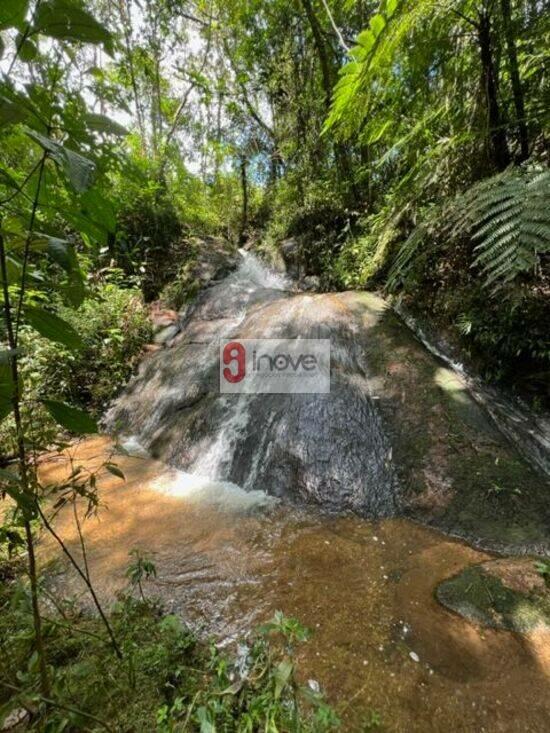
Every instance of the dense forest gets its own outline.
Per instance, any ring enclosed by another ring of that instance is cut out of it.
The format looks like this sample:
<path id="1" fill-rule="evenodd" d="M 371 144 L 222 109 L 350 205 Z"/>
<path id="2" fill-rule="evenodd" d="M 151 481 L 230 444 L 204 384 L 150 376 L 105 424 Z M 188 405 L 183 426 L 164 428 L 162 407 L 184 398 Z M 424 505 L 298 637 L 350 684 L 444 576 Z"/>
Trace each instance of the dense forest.
<path id="1" fill-rule="evenodd" d="M 39 477 L 40 455 L 53 450 L 61 454 L 75 437 L 95 434 L 104 411 L 133 373 L 153 336 L 151 311 L 179 312 L 194 301 L 204 284 L 200 268 L 212 267 L 219 278 L 240 247 L 273 268 L 289 267 L 298 286 L 313 292 L 375 291 L 441 339 L 468 369 L 540 417 L 550 401 L 550 68 L 550 11 L 545 0 L 65 0 L 0 0 L 0 495 L 6 505 L 0 528 L 0 729 L 158 731 L 316 731 L 337 729 L 339 717 L 316 689 L 300 686 L 294 654 L 309 632 L 296 621 L 279 613 L 252 644 L 250 675 L 236 682 L 237 662 L 197 640 L 176 616 L 165 615 L 141 587 L 157 573 L 153 559 L 136 549 L 127 572 L 129 589 L 111 613 L 103 608 L 90 578 L 82 536 L 82 562 L 55 532 L 55 515 L 78 502 L 90 517 L 101 507 L 97 473 L 75 464 L 67 481 L 46 485 Z M 90 616 L 55 595 L 43 575 L 37 549 L 40 534 L 50 534 L 89 592 L 95 612 Z M 100 467 L 114 478 L 125 476 L 112 456 Z M 374 710 L 355 731 L 382 726 Z M 540 577 L 550 578 L 549 564 L 542 563 Z"/>

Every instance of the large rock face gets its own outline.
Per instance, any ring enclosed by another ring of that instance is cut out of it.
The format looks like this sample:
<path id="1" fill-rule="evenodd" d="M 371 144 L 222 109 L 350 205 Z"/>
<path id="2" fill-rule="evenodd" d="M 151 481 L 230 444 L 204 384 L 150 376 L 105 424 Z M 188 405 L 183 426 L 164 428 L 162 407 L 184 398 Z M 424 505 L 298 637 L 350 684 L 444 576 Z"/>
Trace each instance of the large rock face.
<path id="1" fill-rule="evenodd" d="M 459 378 L 426 350 L 379 297 L 367 293 L 307 294 L 294 292 L 290 282 L 264 268 L 252 255 L 246 253 L 239 269 L 217 285 L 205 290 L 181 318 L 181 331 L 171 346 L 146 358 L 138 374 L 110 410 L 105 421 L 111 431 L 135 435 L 151 454 L 187 471 L 233 481 L 247 488 L 259 488 L 290 500 L 314 501 L 329 509 L 376 517 L 406 513 L 492 548 L 549 550 L 550 500 L 543 481 L 522 460 L 469 395 Z M 219 391 L 218 353 L 220 338 L 331 338 L 331 394 L 269 395 L 222 395 Z"/>

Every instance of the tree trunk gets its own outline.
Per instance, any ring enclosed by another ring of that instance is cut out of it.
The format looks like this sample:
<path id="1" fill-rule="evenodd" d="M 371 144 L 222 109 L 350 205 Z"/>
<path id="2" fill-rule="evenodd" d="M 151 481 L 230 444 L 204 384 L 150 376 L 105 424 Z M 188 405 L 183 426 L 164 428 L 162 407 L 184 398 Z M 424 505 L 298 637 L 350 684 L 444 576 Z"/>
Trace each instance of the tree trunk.
<path id="1" fill-rule="evenodd" d="M 526 122 L 523 89 L 521 84 L 517 54 L 511 11 L 511 5 L 510 0 L 501 0 L 501 9 L 508 56 L 508 63 L 517 121 L 518 133 L 518 138 L 520 150 L 519 162 L 524 161 L 529 157 L 529 148 L 528 131 Z"/>
<path id="2" fill-rule="evenodd" d="M 240 243 L 243 244 L 246 240 L 246 234 L 248 226 L 248 190 L 247 167 L 247 159 L 243 155 L 240 162 L 241 181 L 242 191 L 242 217 L 241 222 Z"/>
<path id="3" fill-rule="evenodd" d="M 336 77 L 336 69 L 332 66 L 323 35 L 322 29 L 316 16 L 311 0 L 301 0 L 305 12 L 310 25 L 322 73 L 325 106 L 328 115 L 331 105 L 333 87 Z M 342 143 L 336 142 L 334 146 L 335 161 L 340 179 L 348 182 L 354 199 L 358 201 L 358 193 L 353 174 L 350 157 L 346 148 Z"/>
<path id="4" fill-rule="evenodd" d="M 314 11 L 311 0 L 301 0 L 305 12 L 312 31 L 315 46 L 319 60 L 322 74 L 323 86 L 325 97 L 325 105 L 328 111 L 330 108 L 333 84 L 333 76 L 329 59 L 321 28 Z"/>
<path id="5" fill-rule="evenodd" d="M 33 484 L 32 486 L 28 471 L 28 464 L 24 433 L 20 408 L 20 384 L 18 368 L 17 344 L 14 329 L 13 316 L 8 285 L 8 279 L 5 246 L 3 237 L 0 232 L 0 276 L 2 280 L 3 300 L 3 312 L 6 329 L 8 345 L 12 353 L 9 362 L 13 387 L 12 400 L 16 435 L 19 476 L 21 482 L 23 495 L 28 499 L 31 506 L 36 500 Z M 45 697 L 50 695 L 50 681 L 47 667 L 38 594 L 38 578 L 31 522 L 23 506 L 23 518 L 28 561 L 28 569 L 31 591 L 31 602 L 36 652 L 38 656 L 41 692 Z"/>
<path id="6" fill-rule="evenodd" d="M 504 170 L 511 163 L 506 133 L 498 101 L 498 76 L 495 67 L 491 36 L 491 19 L 489 13 L 485 12 L 480 13 L 478 28 L 478 41 L 480 49 L 482 83 L 486 99 L 490 139 L 493 162 L 498 171 Z"/>
<path id="7" fill-rule="evenodd" d="M 123 31 L 125 49 L 133 95 L 137 122 L 140 135 L 142 139 L 142 147 L 146 150 L 146 133 L 143 114 L 138 87 L 137 77 L 133 61 L 133 44 L 131 18 L 128 7 L 125 0 L 119 0 L 118 5 L 119 14 Z"/>

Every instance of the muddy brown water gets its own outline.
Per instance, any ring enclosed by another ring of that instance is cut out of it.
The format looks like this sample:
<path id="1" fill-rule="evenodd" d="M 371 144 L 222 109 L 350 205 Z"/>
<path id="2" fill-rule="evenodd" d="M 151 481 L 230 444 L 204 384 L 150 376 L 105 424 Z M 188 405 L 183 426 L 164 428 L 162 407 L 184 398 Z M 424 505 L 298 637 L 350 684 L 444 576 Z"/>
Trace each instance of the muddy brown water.
<path id="1" fill-rule="evenodd" d="M 127 477 L 125 481 L 103 473 L 99 481 L 102 506 L 97 517 L 84 522 L 91 574 L 103 600 L 110 600 L 124 585 L 129 551 L 136 546 L 153 555 L 159 577 L 147 585 L 147 592 L 161 597 L 167 610 L 177 613 L 203 634 L 212 634 L 225 645 L 248 633 L 279 609 L 311 628 L 315 634 L 299 651 L 300 673 L 305 680 L 317 680 L 343 721 L 344 731 L 363 731 L 372 711 L 379 712 L 385 731 L 522 731 L 550 731 L 550 634 L 540 631 L 524 636 L 484 629 L 468 622 L 441 607 L 433 596 L 437 583 L 469 564 L 487 559 L 488 555 L 406 519 L 391 519 L 374 523 L 355 517 L 329 517 L 314 509 L 301 509 L 280 505 L 262 507 L 259 493 L 250 499 L 229 493 L 222 502 L 216 500 L 217 489 L 196 491 L 185 476 L 150 458 L 117 456 L 116 461 Z M 93 471 L 112 450 L 108 438 L 93 438 L 72 449 L 76 462 Z M 68 473 L 67 461 L 58 457 L 44 460 L 41 475 L 44 482 L 59 480 Z M 70 511 L 57 517 L 57 529 L 74 552 L 78 552 L 78 539 Z M 69 593 L 83 593 L 75 577 L 64 571 L 55 580 Z M 42 559 L 57 557 L 57 550 L 44 539 Z"/>

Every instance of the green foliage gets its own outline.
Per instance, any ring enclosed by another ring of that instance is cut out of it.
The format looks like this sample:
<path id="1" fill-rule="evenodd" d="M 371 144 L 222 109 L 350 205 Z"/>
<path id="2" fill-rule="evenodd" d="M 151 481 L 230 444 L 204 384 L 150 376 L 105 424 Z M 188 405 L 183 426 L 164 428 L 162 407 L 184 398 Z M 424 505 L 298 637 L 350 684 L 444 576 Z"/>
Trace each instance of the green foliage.
<path id="1" fill-rule="evenodd" d="M 32 612 L 28 587 L 21 577 L 16 560 L 1 559 L 0 574 L 4 580 L 0 592 L 0 637 L 3 641 L 3 664 L 0 670 L 0 719 L 22 704 L 28 704 L 34 712 L 30 730 L 57 730 L 61 729 L 94 730 L 104 721 L 112 730 L 169 733 L 185 725 L 188 731 L 220 730 L 243 733 L 254 730 L 321 732 L 335 729 L 339 721 L 318 692 L 300 686 L 296 680 L 296 663 L 288 650 L 308 635 L 298 622 L 278 614 L 270 626 L 269 634 L 279 634 L 285 648 L 280 651 L 276 637 L 270 643 L 263 634 L 250 640 L 240 655 L 233 657 L 211 645 L 199 643 L 177 616 L 164 615 L 155 603 L 122 597 L 111 611 L 110 620 L 125 655 L 122 662 L 113 657 L 98 619 L 80 612 L 71 599 L 56 599 L 56 605 L 64 614 L 53 611 L 44 619 L 53 683 L 51 695 L 57 704 L 47 707 L 37 691 L 38 670 L 36 657 L 32 649 Z"/>
<path id="2" fill-rule="evenodd" d="M 535 566 L 537 573 L 543 577 L 547 586 L 550 586 L 550 562 L 546 561 L 536 561 Z"/>
<path id="3" fill-rule="evenodd" d="M 137 365 L 143 345 L 152 337 L 151 327 L 141 294 L 135 290 L 120 288 L 112 283 L 92 287 L 91 296 L 76 310 L 62 305 L 57 310 L 73 332 L 78 334 L 81 348 L 77 350 L 67 349 L 63 345 L 40 338 L 27 327 L 21 330 L 20 363 L 21 378 L 26 390 L 23 405 L 23 416 L 29 431 L 29 438 L 41 445 L 46 445 L 54 440 L 58 431 L 54 421 L 70 432 L 79 433 L 96 432 L 97 427 L 94 420 L 72 405 L 79 405 L 90 409 L 97 415 L 128 379 Z M 0 426 L 2 448 L 8 455 L 15 451 L 13 423 L 8 420 Z M 0 382 L 0 399 L 4 392 Z"/>
<path id="4" fill-rule="evenodd" d="M 40 361 L 44 368 L 44 381 L 59 396 L 69 401 L 89 405 L 96 411 L 105 406 L 115 393 L 126 381 L 136 366 L 143 344 L 151 337 L 151 328 L 146 310 L 138 291 L 120 288 L 112 284 L 97 286 L 93 298 L 87 299 L 77 311 L 62 306 L 60 312 L 80 335 L 84 347 L 77 352 L 69 352 L 47 347 Z"/>
<path id="5" fill-rule="evenodd" d="M 522 274 L 540 271 L 541 258 L 550 252 L 550 174 L 547 170 L 536 169 L 511 169 L 474 185 L 454 204 L 457 220 L 455 231 L 460 234 L 473 232 L 473 239 L 479 242 L 474 250 L 476 256 L 472 264 L 480 268 L 487 286 L 493 285 L 501 286 Z"/>
<path id="6" fill-rule="evenodd" d="M 223 730 L 245 733 L 256 730 L 268 730 L 274 733 L 289 731 L 318 733 L 338 729 L 339 721 L 333 710 L 325 703 L 321 694 L 298 684 L 294 656 L 295 644 L 309 638 L 309 632 L 294 619 L 284 617 L 281 612 L 277 612 L 273 620 L 260 629 L 260 635 L 243 649 L 243 656 L 236 660 L 229 660 L 212 645 L 208 667 L 210 675 L 208 687 L 197 692 L 190 708 L 186 708 L 183 698 L 177 697 L 172 705 L 160 708 L 157 719 L 160 733 L 174 732 L 183 721 L 192 721 L 201 732 Z M 285 651 L 277 653 L 277 641 L 269 643 L 267 634 L 276 634 L 283 643 Z"/>
<path id="7" fill-rule="evenodd" d="M 51 341 L 62 344 L 70 349 L 78 350 L 82 348 L 83 344 L 79 335 L 75 329 L 68 323 L 58 316 L 51 312 L 34 306 L 26 306 L 24 311 L 26 322 L 42 336 Z"/>
<path id="8" fill-rule="evenodd" d="M 97 423 L 85 412 L 79 409 L 54 400 L 49 400 L 43 399 L 42 403 L 46 408 L 56 423 L 70 432 L 78 435 L 98 433 Z"/>
<path id="9" fill-rule="evenodd" d="M 144 580 L 148 580 L 156 577 L 157 573 L 156 566 L 149 556 L 136 548 L 129 553 L 132 558 L 132 562 L 129 566 L 126 572 L 126 576 L 130 582 L 131 590 L 134 591 L 136 587 L 139 588 L 141 598 L 144 599 L 144 596 L 142 584 Z"/>
<path id="10" fill-rule="evenodd" d="M 84 8 L 82 4 L 73 0 L 46 0 L 40 3 L 34 16 L 34 23 L 31 32 L 44 34 L 57 39 L 97 44 L 102 43 L 106 50 L 112 53 L 112 37 L 108 30 L 89 13 Z"/>

